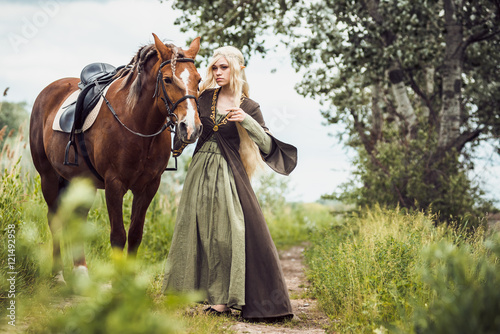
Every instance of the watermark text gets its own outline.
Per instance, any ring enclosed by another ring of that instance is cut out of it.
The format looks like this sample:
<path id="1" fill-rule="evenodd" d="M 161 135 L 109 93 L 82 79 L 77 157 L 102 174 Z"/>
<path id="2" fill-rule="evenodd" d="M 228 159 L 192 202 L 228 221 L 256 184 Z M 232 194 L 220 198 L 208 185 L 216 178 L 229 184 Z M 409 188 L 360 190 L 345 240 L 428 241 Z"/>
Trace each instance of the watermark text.
<path id="1" fill-rule="evenodd" d="M 7 274 L 8 290 L 7 297 L 9 301 L 7 308 L 7 312 L 8 324 L 12 326 L 16 326 L 16 278 L 17 274 L 16 269 L 16 232 L 14 224 L 9 224 L 6 229 L 7 233 L 7 236 L 6 240 L 7 244 Z"/>
<path id="2" fill-rule="evenodd" d="M 60 4 L 55 0 L 38 1 L 39 9 L 30 17 L 25 16 L 21 18 L 22 23 L 20 29 L 21 31 L 8 33 L 8 39 L 12 47 L 17 54 L 20 50 L 20 47 L 27 44 L 37 36 L 40 30 L 47 26 L 50 21 L 50 19 L 56 16 L 60 9 Z"/>

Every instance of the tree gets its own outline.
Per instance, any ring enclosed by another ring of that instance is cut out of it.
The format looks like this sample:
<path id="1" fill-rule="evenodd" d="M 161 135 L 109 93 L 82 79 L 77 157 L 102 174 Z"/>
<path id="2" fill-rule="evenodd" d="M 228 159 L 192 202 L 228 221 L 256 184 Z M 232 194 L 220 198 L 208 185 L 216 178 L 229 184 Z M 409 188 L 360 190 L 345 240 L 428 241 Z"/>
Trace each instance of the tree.
<path id="1" fill-rule="evenodd" d="M 7 131 L 11 131 L 15 134 L 23 123 L 29 119 L 29 114 L 26 109 L 27 105 L 26 102 L 16 102 L 18 103 L 10 102 L 0 102 L 0 129 L 7 125 Z"/>
<path id="2" fill-rule="evenodd" d="M 246 55 L 266 52 L 265 36 L 270 33 L 279 34 L 290 49 L 295 70 L 305 70 L 304 79 L 295 87 L 300 94 L 319 99 L 326 108 L 322 113 L 328 123 L 342 123 L 346 125 L 342 138 L 358 151 L 356 180 L 346 186 L 345 192 L 337 196 L 362 204 L 378 203 L 419 209 L 432 207 L 445 220 L 451 216 L 476 215 L 483 209 L 482 191 L 466 175 L 473 166 L 471 158 L 482 142 L 492 139 L 499 152 L 500 122 L 500 79 L 497 74 L 500 68 L 500 0 L 425 0 L 421 1 L 399 0 L 320 0 L 316 1 L 294 0 L 220 0 L 211 2 L 190 0 L 173 2 L 173 7 L 184 12 L 176 22 L 185 31 L 194 31 L 203 36 L 203 50 L 210 50 L 221 44 L 232 44 L 242 49 Z"/>

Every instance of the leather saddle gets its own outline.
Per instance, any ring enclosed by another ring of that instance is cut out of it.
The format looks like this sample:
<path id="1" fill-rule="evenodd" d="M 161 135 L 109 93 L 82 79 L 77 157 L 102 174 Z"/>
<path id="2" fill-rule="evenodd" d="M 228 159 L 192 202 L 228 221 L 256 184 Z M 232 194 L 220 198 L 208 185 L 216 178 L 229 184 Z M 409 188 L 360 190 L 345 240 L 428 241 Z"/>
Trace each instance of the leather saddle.
<path id="1" fill-rule="evenodd" d="M 81 90 L 80 94 L 75 102 L 67 106 L 60 119 L 59 124 L 62 130 L 68 133 L 72 132 L 73 128 L 78 131 L 83 127 L 85 119 L 98 102 L 104 88 L 112 82 L 112 79 L 117 72 L 117 69 L 112 65 L 104 63 L 93 63 L 86 66 L 82 71 L 80 77 L 81 82 L 77 85 Z"/>
<path id="2" fill-rule="evenodd" d="M 71 128 L 69 141 L 66 147 L 64 161 L 64 165 L 75 166 L 79 166 L 78 157 L 77 144 L 79 145 L 83 158 L 90 170 L 99 180 L 103 181 L 103 179 L 95 169 L 89 158 L 83 135 L 83 127 L 85 119 L 99 101 L 103 91 L 113 80 L 113 78 L 121 67 L 117 68 L 111 65 L 104 63 L 93 63 L 86 66 L 82 71 L 80 77 L 80 82 L 78 85 L 81 90 L 75 103 L 69 106 L 61 117 L 63 121 L 59 122 L 62 129 Z M 71 147 L 74 151 L 74 161 L 69 161 Z M 64 127 L 61 122 L 65 122 Z"/>

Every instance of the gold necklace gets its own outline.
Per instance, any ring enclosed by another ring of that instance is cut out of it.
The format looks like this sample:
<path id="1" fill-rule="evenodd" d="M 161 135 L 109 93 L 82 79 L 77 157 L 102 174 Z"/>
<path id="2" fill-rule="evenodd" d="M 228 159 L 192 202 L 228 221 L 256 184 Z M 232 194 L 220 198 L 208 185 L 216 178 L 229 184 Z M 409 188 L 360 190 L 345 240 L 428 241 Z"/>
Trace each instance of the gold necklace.
<path id="1" fill-rule="evenodd" d="M 229 113 L 225 115 L 225 116 L 220 122 L 216 123 L 216 106 L 220 89 L 220 87 L 215 89 L 213 96 L 211 109 L 211 113 L 210 117 L 212 120 L 214 125 L 213 127 L 213 131 L 217 132 L 219 129 L 219 127 L 227 123 L 229 115 Z M 245 97 L 243 93 L 240 100 L 240 107 Z"/>

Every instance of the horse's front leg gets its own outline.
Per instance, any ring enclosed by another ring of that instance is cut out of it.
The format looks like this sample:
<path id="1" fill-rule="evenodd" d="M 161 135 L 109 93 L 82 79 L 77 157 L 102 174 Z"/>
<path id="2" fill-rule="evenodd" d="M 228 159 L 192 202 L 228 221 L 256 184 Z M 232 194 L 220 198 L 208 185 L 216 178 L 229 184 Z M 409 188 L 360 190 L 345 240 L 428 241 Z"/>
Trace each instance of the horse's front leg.
<path id="1" fill-rule="evenodd" d="M 132 212 L 131 223 L 128 235 L 128 254 L 132 255 L 136 255 L 138 249 L 142 240 L 145 217 L 148 208 L 158 189 L 161 179 L 160 177 L 158 179 L 150 183 L 141 191 L 134 192 L 134 195 L 132 207 Z"/>
<path id="2" fill-rule="evenodd" d="M 109 218 L 110 220 L 110 238 L 111 246 L 118 249 L 123 250 L 126 242 L 126 233 L 123 222 L 123 197 L 127 191 L 124 186 L 123 183 L 116 179 L 110 181 L 106 180 L 105 183 L 105 195 Z"/>

